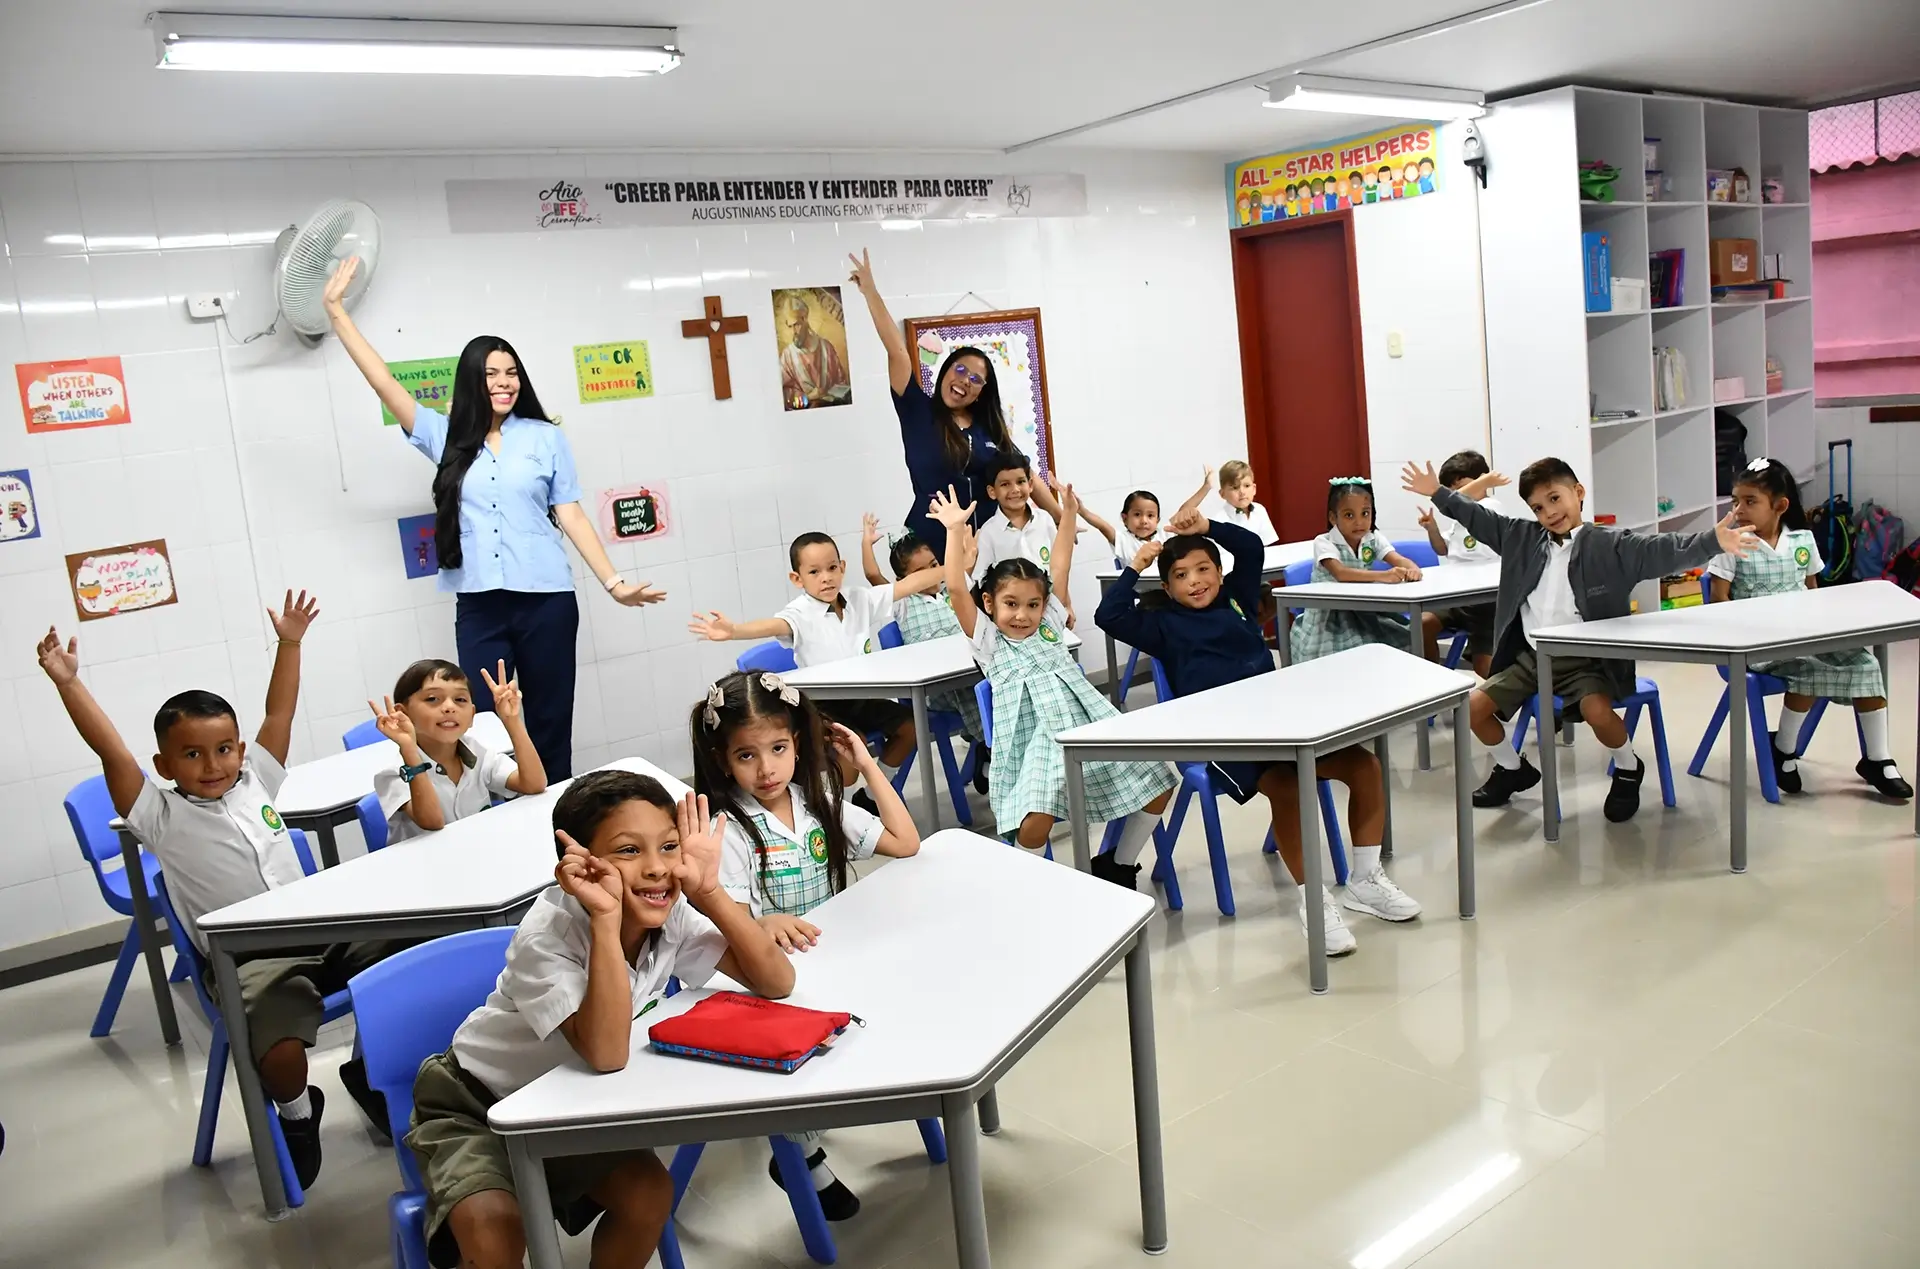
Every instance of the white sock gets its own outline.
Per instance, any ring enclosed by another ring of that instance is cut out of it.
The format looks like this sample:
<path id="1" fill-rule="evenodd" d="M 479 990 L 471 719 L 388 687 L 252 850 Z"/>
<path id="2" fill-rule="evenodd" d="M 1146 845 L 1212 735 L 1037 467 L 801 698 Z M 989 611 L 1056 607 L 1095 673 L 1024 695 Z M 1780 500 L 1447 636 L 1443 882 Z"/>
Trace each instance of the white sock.
<path id="1" fill-rule="evenodd" d="M 297 1121 L 310 1118 L 312 1111 L 310 1096 L 308 1090 L 303 1090 L 297 1098 L 283 1102 L 275 1102 L 282 1119 Z"/>
<path id="2" fill-rule="evenodd" d="M 1866 755 L 1872 762 L 1892 764 L 1887 709 L 1856 713 L 1865 744 Z"/>
<path id="3" fill-rule="evenodd" d="M 1611 756 L 1617 771 L 1630 771 L 1640 766 L 1640 760 L 1634 752 L 1630 736 L 1620 747 L 1604 746 Z"/>
<path id="4" fill-rule="evenodd" d="M 1509 740 L 1504 736 L 1499 740 L 1490 744 L 1479 739 L 1476 734 L 1475 740 L 1482 750 L 1490 755 L 1497 766 L 1516 771 L 1520 765 L 1520 754 L 1514 750 Z"/>
<path id="5" fill-rule="evenodd" d="M 1368 846 L 1352 845 L 1350 849 L 1350 879 L 1363 879 L 1371 876 L 1381 868 L 1380 858 L 1382 849 L 1379 845 Z"/>
<path id="6" fill-rule="evenodd" d="M 1137 861 L 1145 845 L 1151 838 L 1153 829 L 1159 822 L 1159 818 L 1149 812 L 1139 811 L 1126 816 L 1113 851 L 1116 862 L 1125 865 L 1132 865 Z"/>
<path id="7" fill-rule="evenodd" d="M 1802 726 L 1808 716 L 1807 712 L 1799 711 L 1782 706 L 1775 741 L 1776 746 L 1781 752 L 1791 755 L 1797 753 Z M 1859 715 L 1863 724 L 1868 715 Z"/>

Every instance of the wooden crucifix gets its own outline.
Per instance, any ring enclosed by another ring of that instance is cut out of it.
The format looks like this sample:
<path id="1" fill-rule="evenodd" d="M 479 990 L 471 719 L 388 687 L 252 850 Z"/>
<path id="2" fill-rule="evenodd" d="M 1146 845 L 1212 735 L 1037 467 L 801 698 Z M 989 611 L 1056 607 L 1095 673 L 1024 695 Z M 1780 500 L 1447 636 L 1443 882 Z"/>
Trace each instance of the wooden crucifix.
<path id="1" fill-rule="evenodd" d="M 722 299 L 717 296 L 705 296 L 704 301 L 704 318 L 683 320 L 683 336 L 687 338 L 704 338 L 708 341 L 714 396 L 718 400 L 730 399 L 732 395 L 726 341 L 726 336 L 746 332 L 749 320 L 743 316 L 722 316 Z"/>

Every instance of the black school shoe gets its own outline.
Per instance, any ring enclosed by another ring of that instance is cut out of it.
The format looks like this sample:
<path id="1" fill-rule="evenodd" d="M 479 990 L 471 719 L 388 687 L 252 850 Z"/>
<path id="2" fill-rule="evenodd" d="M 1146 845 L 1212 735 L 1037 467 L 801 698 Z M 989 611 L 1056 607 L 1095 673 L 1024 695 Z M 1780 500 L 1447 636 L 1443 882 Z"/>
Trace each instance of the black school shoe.
<path id="1" fill-rule="evenodd" d="M 1884 797 L 1902 801 L 1910 800 L 1915 795 L 1912 786 L 1897 774 L 1897 769 L 1891 761 L 1879 761 L 1863 758 L 1856 766 L 1856 772 Z"/>
<path id="2" fill-rule="evenodd" d="M 1114 853 L 1110 851 L 1092 856 L 1090 870 L 1093 876 L 1131 890 L 1137 890 L 1137 876 L 1141 869 L 1139 864 L 1128 865 L 1119 863 Z"/>
<path id="3" fill-rule="evenodd" d="M 1637 812 L 1640 800 L 1640 789 L 1647 772 L 1645 760 L 1640 759 L 1635 770 L 1629 771 L 1615 764 L 1611 787 L 1603 805 L 1603 810 L 1606 820 L 1615 823 L 1621 823 L 1631 819 Z"/>
<path id="4" fill-rule="evenodd" d="M 1474 807 L 1484 809 L 1506 806 L 1513 794 L 1530 789 L 1541 781 L 1540 773 L 1523 753 L 1516 768 L 1507 768 L 1496 764 L 1485 782 L 1473 794 L 1471 800 Z"/>
<path id="5" fill-rule="evenodd" d="M 864 787 L 853 792 L 849 797 L 849 801 L 867 811 L 871 814 L 878 815 L 878 807 L 871 794 Z"/>
<path id="6" fill-rule="evenodd" d="M 344 1087 L 366 1118 L 378 1144 L 391 1145 L 387 1102 L 383 1094 L 371 1088 L 367 1078 L 364 1058 L 356 1057 L 340 1065 L 339 1076 Z"/>
<path id="7" fill-rule="evenodd" d="M 836 1177 L 832 1184 L 816 1191 L 825 1219 L 834 1222 L 845 1221 L 856 1215 L 860 1208 L 860 1199 Z M 806 1158 L 806 1165 L 810 1170 L 825 1162 L 826 1153 L 822 1147 Z M 770 1158 L 768 1168 L 770 1178 L 784 1189 L 777 1159 Z"/>
<path id="8" fill-rule="evenodd" d="M 306 1091 L 310 1100 L 311 1112 L 309 1118 L 294 1120 L 281 1115 L 280 1124 L 295 1175 L 303 1190 L 311 1188 L 321 1167 L 322 1155 L 319 1131 L 325 1101 L 322 1090 L 310 1085 Z"/>
<path id="9" fill-rule="evenodd" d="M 1801 775 L 1797 767 L 1796 755 L 1782 751 L 1777 745 L 1777 732 L 1769 735 L 1775 769 L 1777 787 L 1781 793 L 1798 794 L 1802 792 L 1803 785 Z M 1794 763 L 1794 768 L 1789 770 L 1785 764 Z"/>
<path id="10" fill-rule="evenodd" d="M 975 746 L 974 763 L 975 768 L 972 782 L 973 788 L 977 794 L 984 796 L 989 794 L 989 768 L 991 759 L 989 748 L 983 744 Z"/>

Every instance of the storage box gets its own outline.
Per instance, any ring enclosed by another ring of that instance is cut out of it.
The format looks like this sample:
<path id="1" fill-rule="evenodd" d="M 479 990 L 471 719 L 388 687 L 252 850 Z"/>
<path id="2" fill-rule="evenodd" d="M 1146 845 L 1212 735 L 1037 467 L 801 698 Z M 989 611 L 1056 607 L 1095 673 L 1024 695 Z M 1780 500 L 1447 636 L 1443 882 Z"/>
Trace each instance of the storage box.
<path id="1" fill-rule="evenodd" d="M 1661 609 L 1666 610 L 1700 605 L 1705 601 L 1702 593 L 1703 579 L 1700 575 L 1676 575 L 1662 578 L 1660 582 Z"/>
<path id="2" fill-rule="evenodd" d="M 1751 283 L 1758 279 L 1759 259 L 1759 245 L 1756 240 L 1743 238 L 1714 238 L 1710 244 L 1710 284 L 1717 286 Z"/>
<path id="3" fill-rule="evenodd" d="M 1766 391 L 1769 396 L 1774 395 L 1784 391 L 1784 371 L 1783 366 L 1779 358 L 1772 356 L 1768 356 L 1765 363 L 1766 375 Z"/>
<path id="4" fill-rule="evenodd" d="M 1713 383 L 1713 398 L 1716 404 L 1728 401 L 1740 400 L 1747 396 L 1746 385 L 1743 377 L 1716 378 Z"/>
<path id="5" fill-rule="evenodd" d="M 1643 167 L 1650 172 L 1658 170 L 1660 166 L 1660 137 L 1643 137 Z"/>
<path id="6" fill-rule="evenodd" d="M 1707 174 L 1707 198 L 1709 202 L 1727 202 L 1732 200 L 1734 171 L 1724 169 L 1708 169 Z"/>
<path id="7" fill-rule="evenodd" d="M 1613 277 L 1610 281 L 1611 310 L 1625 312 L 1640 311 L 1646 307 L 1647 282 L 1641 279 Z"/>
<path id="8" fill-rule="evenodd" d="M 1582 236 L 1585 301 L 1585 311 L 1590 312 L 1609 312 L 1611 308 L 1610 241 L 1609 234 L 1598 231 L 1586 231 Z"/>

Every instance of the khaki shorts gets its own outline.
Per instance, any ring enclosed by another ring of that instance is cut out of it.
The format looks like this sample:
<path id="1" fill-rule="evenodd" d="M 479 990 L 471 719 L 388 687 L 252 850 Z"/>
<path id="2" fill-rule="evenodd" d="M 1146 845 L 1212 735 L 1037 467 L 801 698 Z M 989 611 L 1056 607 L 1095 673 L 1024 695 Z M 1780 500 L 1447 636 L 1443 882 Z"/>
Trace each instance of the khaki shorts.
<path id="1" fill-rule="evenodd" d="M 308 1048 L 314 1047 L 324 1015 L 324 997 L 345 990 L 352 976 L 412 944 L 410 940 L 372 940 L 350 943 L 341 943 L 290 952 L 269 952 L 237 962 L 236 970 L 252 1055 L 256 1065 L 275 1044 L 295 1038 Z M 205 984 L 219 1006 L 216 977 L 209 973 Z"/>
<path id="2" fill-rule="evenodd" d="M 451 1051 L 427 1058 L 416 1077 L 411 1127 L 403 1141 L 414 1153 L 427 1193 L 425 1220 L 430 1264 L 445 1267 L 458 1265 L 461 1257 L 446 1218 L 459 1201 L 486 1190 L 515 1191 L 506 1141 L 491 1129 L 486 1115 L 497 1099 L 485 1085 L 462 1069 Z M 582 1232 L 602 1211 L 588 1196 L 618 1165 L 638 1155 L 653 1157 L 650 1149 L 544 1160 L 550 1200 L 557 1220 L 571 1234 Z"/>
<path id="3" fill-rule="evenodd" d="M 1493 631 L 1495 616 L 1495 606 L 1489 603 L 1439 610 L 1432 613 L 1440 622 L 1442 631 L 1462 630 L 1468 633 L 1468 655 L 1473 657 L 1490 656 L 1494 649 Z"/>
<path id="4" fill-rule="evenodd" d="M 1497 715 L 1503 720 L 1510 719 L 1523 703 L 1538 695 L 1537 657 L 1530 646 L 1521 649 L 1513 663 L 1482 683 L 1480 688 L 1494 703 Z M 1571 711 L 1588 695 L 1601 695 L 1612 703 L 1614 690 L 1606 671 L 1606 663 L 1594 658 L 1557 657 L 1553 660 L 1555 693 Z"/>

